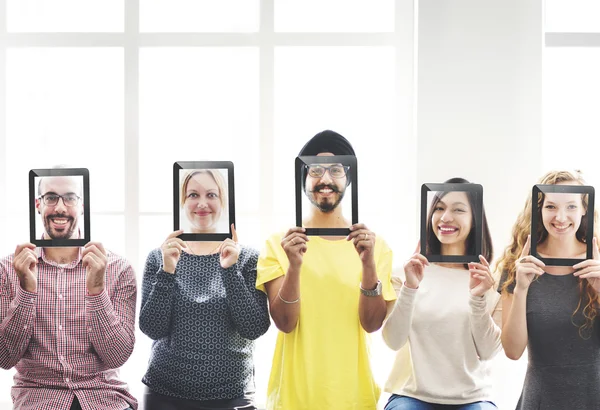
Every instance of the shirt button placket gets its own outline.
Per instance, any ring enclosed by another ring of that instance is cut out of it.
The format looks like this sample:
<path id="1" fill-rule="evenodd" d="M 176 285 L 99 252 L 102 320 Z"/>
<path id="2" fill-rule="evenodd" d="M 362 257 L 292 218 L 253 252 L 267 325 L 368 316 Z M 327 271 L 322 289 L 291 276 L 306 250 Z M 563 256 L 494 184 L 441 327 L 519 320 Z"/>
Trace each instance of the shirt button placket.
<path id="1" fill-rule="evenodd" d="M 63 370 L 64 380 L 68 385 L 70 382 L 68 367 L 64 357 L 65 351 L 65 345 L 68 341 L 63 332 L 63 324 L 65 323 L 66 313 L 65 305 L 63 296 L 65 292 L 64 286 L 65 280 L 64 269 L 60 267 L 57 282 L 57 299 L 58 324 L 57 347 L 57 354 Z"/>

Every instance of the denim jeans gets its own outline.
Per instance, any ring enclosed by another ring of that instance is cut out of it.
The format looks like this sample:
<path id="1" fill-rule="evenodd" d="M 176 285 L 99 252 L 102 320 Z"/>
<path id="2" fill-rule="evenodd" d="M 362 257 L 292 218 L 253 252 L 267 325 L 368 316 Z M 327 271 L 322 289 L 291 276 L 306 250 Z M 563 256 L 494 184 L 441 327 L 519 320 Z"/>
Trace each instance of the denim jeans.
<path id="1" fill-rule="evenodd" d="M 388 401 L 384 410 L 497 410 L 497 406 L 491 402 L 487 401 L 482 401 L 464 404 L 453 405 L 429 403 L 413 398 L 405 396 L 392 395 Z"/>

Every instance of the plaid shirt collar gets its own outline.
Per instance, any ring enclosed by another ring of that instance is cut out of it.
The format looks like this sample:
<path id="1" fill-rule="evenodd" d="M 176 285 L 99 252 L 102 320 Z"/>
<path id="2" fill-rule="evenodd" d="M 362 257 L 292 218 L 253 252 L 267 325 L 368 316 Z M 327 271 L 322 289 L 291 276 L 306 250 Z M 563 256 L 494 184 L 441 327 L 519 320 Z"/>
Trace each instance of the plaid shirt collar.
<path id="1" fill-rule="evenodd" d="M 42 261 L 49 265 L 58 267 L 61 266 L 67 268 L 73 268 L 77 266 L 81 261 L 83 248 L 78 246 L 78 253 L 76 259 L 72 261 L 66 265 L 62 265 L 56 262 L 46 258 L 45 249 L 44 247 L 36 247 L 35 252 L 38 258 L 43 260 Z"/>

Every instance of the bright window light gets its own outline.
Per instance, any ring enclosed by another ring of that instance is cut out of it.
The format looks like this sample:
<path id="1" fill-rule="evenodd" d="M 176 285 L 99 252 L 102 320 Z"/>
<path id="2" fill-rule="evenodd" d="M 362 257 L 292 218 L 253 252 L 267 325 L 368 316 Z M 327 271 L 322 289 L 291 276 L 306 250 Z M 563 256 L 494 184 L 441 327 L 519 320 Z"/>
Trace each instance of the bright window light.
<path id="1" fill-rule="evenodd" d="M 395 25 L 394 21 L 395 0 L 275 0 L 275 31 L 280 32 L 393 32 Z"/>
<path id="2" fill-rule="evenodd" d="M 124 0 L 6 0 L 7 10 L 6 14 L 7 28 L 8 32 L 122 32 L 124 28 Z"/>

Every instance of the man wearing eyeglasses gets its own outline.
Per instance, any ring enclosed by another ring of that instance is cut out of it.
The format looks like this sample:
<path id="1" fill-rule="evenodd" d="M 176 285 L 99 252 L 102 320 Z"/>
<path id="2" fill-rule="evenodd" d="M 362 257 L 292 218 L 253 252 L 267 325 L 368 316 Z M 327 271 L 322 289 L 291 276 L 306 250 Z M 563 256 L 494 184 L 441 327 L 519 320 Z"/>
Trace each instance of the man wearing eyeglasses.
<path id="1" fill-rule="evenodd" d="M 127 384 L 119 380 L 118 368 L 123 365 L 132 353 L 134 342 L 136 291 L 135 273 L 125 259 L 105 250 L 101 243 L 89 242 L 83 247 L 52 247 L 38 248 L 30 243 L 18 245 L 14 254 L 0 260 L 0 366 L 5 369 L 16 368 L 15 383 L 11 393 L 14 409 L 25 410 L 128 410 L 137 409 L 137 400 L 129 393 Z M 77 239 L 83 236 L 77 223 L 83 212 L 82 182 L 76 176 L 53 176 L 40 179 L 35 206 L 43 222 L 43 239 Z"/>
<path id="2" fill-rule="evenodd" d="M 38 239 L 79 239 L 84 237 L 84 233 L 80 231 L 79 223 L 79 217 L 83 214 L 82 187 L 82 181 L 83 177 L 71 176 L 50 177 L 40 178 L 38 186 L 38 197 L 36 200 L 36 209 L 41 218 L 44 227 L 44 231 Z"/>
<path id="3" fill-rule="evenodd" d="M 313 164 L 305 167 L 303 174 L 307 173 L 309 178 L 304 178 L 305 188 L 305 192 L 309 200 L 315 207 L 311 213 L 313 218 L 318 217 L 319 212 L 324 214 L 335 221 L 343 221 L 346 228 L 348 225 L 344 219 L 342 213 L 342 208 L 338 206 L 344 197 L 346 189 L 351 180 L 346 175 L 349 167 L 341 164 L 334 164 L 327 166 L 320 164 Z"/>
<path id="4" fill-rule="evenodd" d="M 386 243 L 363 224 L 351 225 L 342 212 L 342 200 L 351 181 L 348 172 L 349 168 L 332 160 L 330 164 L 312 164 L 303 169 L 303 189 L 312 205 L 302 227 L 293 227 L 283 235 L 277 233 L 268 239 L 259 259 L 257 271 L 257 288 L 267 292 L 272 318 L 279 330 L 268 389 L 267 409 L 302 410 L 325 409 L 329 410 L 376 409 L 380 391 L 371 373 L 367 333 L 374 332 L 380 328 L 396 297 L 391 282 L 392 253 Z M 350 143 L 340 134 L 328 130 L 315 135 L 302 149 L 299 156 L 356 155 Z M 332 237 L 306 236 L 305 228 L 349 228 L 351 232 L 347 237 Z"/>

